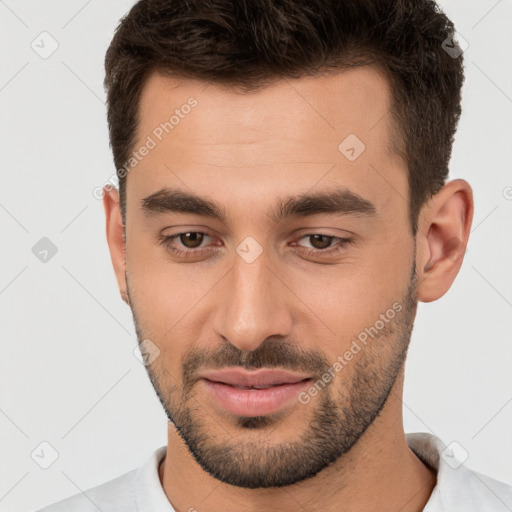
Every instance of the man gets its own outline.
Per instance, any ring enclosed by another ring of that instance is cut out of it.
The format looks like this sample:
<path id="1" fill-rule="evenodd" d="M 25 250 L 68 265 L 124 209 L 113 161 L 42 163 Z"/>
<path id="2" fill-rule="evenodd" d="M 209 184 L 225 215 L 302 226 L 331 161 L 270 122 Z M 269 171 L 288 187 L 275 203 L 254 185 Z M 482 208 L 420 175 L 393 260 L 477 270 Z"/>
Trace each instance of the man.
<path id="1" fill-rule="evenodd" d="M 460 93 L 463 81 L 462 56 L 445 51 L 446 41 L 454 48 L 453 25 L 431 0 L 357 0 L 340 2 L 280 0 L 208 2 L 189 0 L 140 0 L 121 22 L 105 57 L 110 137 L 120 188 L 104 187 L 107 239 L 120 292 L 132 311 L 137 335 L 151 381 L 169 419 L 168 445 L 155 451 L 142 468 L 42 510 L 46 511 L 157 511 L 375 511 L 384 512 L 512 510 L 512 488 L 462 466 L 449 465 L 442 455 L 445 445 L 431 433 L 404 434 L 402 416 L 404 365 L 418 303 L 436 301 L 449 290 L 461 266 L 473 216 L 472 187 L 462 179 L 446 182 L 453 138 L 460 114 Z"/>

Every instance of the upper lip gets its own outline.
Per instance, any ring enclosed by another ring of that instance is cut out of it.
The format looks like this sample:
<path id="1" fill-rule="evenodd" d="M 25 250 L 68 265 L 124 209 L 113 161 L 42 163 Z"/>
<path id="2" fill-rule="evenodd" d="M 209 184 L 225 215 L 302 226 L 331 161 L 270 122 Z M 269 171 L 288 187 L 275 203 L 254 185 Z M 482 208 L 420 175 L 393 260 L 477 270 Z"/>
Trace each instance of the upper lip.
<path id="1" fill-rule="evenodd" d="M 307 374 L 294 373 L 284 370 L 261 369 L 251 372 L 241 369 L 232 369 L 225 369 L 208 371 L 201 374 L 200 377 L 211 381 L 218 382 L 234 386 L 255 387 L 255 386 L 262 387 L 273 386 L 283 384 L 292 384 L 311 378 Z"/>

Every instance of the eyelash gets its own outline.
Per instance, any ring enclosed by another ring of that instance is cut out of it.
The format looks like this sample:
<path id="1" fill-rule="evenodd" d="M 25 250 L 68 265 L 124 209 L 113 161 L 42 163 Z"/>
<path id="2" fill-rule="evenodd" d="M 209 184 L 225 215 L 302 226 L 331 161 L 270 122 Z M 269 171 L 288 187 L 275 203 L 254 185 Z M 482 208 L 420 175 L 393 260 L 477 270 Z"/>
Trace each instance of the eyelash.
<path id="1" fill-rule="evenodd" d="M 323 250 L 321 249 L 312 249 L 301 247 L 301 251 L 307 255 L 312 256 L 326 255 L 330 256 L 338 254 L 340 252 L 353 242 L 353 239 L 338 237 L 321 233 L 313 233 L 311 234 L 307 234 L 299 238 L 299 240 L 314 236 L 322 236 L 331 239 L 333 241 L 338 240 L 338 246 L 333 249 L 332 248 Z M 207 233 L 197 231 L 187 231 L 168 236 L 166 235 L 159 235 L 160 245 L 164 246 L 168 251 L 177 256 L 181 256 L 188 257 L 192 255 L 197 255 L 208 250 L 208 248 L 204 247 L 196 249 L 177 249 L 171 245 L 174 240 L 187 233 L 201 234 L 209 237 Z"/>

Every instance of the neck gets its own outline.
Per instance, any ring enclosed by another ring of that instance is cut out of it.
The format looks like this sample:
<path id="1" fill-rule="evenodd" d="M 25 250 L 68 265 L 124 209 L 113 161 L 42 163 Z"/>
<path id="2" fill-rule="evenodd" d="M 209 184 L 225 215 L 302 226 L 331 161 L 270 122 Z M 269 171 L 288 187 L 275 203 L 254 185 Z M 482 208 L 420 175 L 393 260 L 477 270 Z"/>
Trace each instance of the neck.
<path id="1" fill-rule="evenodd" d="M 379 415 L 349 452 L 345 454 L 314 477 L 286 487 L 266 489 L 246 489 L 226 484 L 216 479 L 204 471 L 194 459 L 172 423 L 169 424 L 167 455 L 160 465 L 159 472 L 163 488 L 169 500 L 177 512 L 204 510 L 211 512 L 225 512 L 227 502 L 231 512 L 241 512 L 266 510 L 270 511 L 293 512 L 300 508 L 312 512 L 351 512 L 370 511 L 389 512 L 399 510 L 403 512 L 421 512 L 427 502 L 436 483 L 436 474 L 421 462 L 419 458 L 408 447 L 403 429 L 401 394 L 404 374 L 400 374 L 383 409 Z"/>

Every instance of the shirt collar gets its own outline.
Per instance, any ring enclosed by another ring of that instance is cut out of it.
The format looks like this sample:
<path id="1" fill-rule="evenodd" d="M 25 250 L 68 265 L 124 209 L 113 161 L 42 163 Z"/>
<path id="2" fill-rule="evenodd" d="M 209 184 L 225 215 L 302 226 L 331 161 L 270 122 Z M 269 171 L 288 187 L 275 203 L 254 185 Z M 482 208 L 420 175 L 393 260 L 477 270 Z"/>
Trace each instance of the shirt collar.
<path id="1" fill-rule="evenodd" d="M 407 433 L 406 438 L 409 447 L 423 462 L 437 473 L 437 482 L 425 507 L 422 512 L 445 512 L 459 510 L 466 512 L 497 511 L 512 512 L 512 487 L 472 470 L 454 456 L 452 446 L 457 443 L 444 444 L 437 436 L 427 433 Z"/>
<path id="2" fill-rule="evenodd" d="M 166 455 L 167 447 L 164 445 L 155 450 L 144 465 L 140 467 L 137 471 L 135 479 L 135 498 L 138 510 L 141 512 L 175 512 L 161 484 L 158 471 L 160 463 Z"/>

